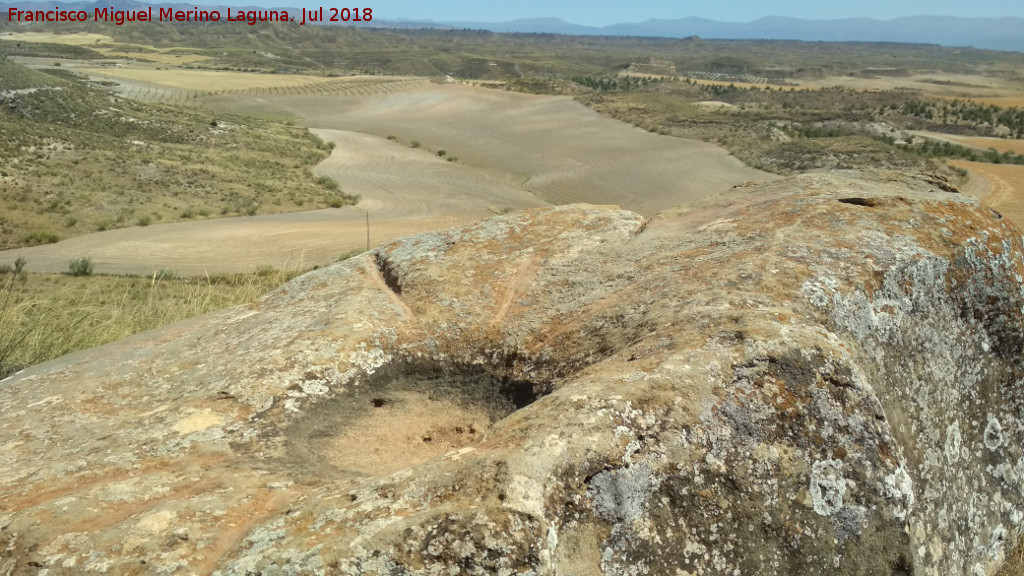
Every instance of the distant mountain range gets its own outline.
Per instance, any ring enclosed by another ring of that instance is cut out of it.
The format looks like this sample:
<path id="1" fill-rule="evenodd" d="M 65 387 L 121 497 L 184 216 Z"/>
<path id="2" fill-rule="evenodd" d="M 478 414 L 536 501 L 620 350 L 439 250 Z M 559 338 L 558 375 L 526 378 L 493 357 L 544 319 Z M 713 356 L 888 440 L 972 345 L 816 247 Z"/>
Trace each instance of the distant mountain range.
<path id="1" fill-rule="evenodd" d="M 935 44 L 946 46 L 966 46 L 983 49 L 1024 52 L 1024 18 L 971 18 L 940 16 L 916 16 L 885 20 L 863 18 L 828 20 L 807 20 L 784 17 L 767 17 L 745 23 L 716 21 L 695 17 L 675 19 L 652 19 L 636 23 L 622 23 L 599 27 L 577 25 L 555 18 L 522 19 L 496 23 L 460 21 L 443 22 L 412 20 L 374 20 L 363 27 L 401 28 L 470 29 L 509 33 L 541 33 L 577 35 L 631 36 L 681 38 L 695 36 L 710 39 L 753 39 L 843 42 L 889 42 Z M 64 10 L 86 10 L 114 6 L 121 8 L 136 9 L 150 5 L 134 0 L 122 0 L 113 2 L 94 2 L 60 3 Z M 52 10 L 55 4 L 48 2 L 0 3 L 0 23 L 5 23 L 9 6 L 26 10 Z M 193 9 L 195 5 L 163 3 L 154 6 L 172 6 L 184 10 Z M 300 13 L 301 9 L 282 7 L 290 12 Z M 205 8 L 227 9 L 208 4 Z"/>
<path id="2" fill-rule="evenodd" d="M 723 22 L 694 17 L 675 19 L 652 19 L 641 22 L 616 24 L 600 27 L 579 26 L 556 18 L 524 19 L 498 23 L 464 22 L 395 22 L 402 27 L 441 27 L 483 29 L 501 32 L 660 37 L 681 38 L 695 36 L 711 39 L 755 39 L 845 42 L 849 41 L 919 43 L 1010 51 L 1024 51 L 1024 18 L 970 18 L 935 16 L 918 16 L 886 20 L 877 20 L 865 18 L 830 20 L 808 20 L 780 17 L 768 17 L 745 23 Z"/>

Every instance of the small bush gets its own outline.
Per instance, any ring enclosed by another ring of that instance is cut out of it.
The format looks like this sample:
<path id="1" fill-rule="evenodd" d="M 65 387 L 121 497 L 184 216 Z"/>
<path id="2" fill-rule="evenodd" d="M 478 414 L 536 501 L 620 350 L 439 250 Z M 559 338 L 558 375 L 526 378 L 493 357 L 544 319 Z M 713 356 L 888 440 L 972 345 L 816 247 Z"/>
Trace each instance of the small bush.
<path id="1" fill-rule="evenodd" d="M 329 198 L 328 205 L 332 208 L 340 208 L 344 206 L 345 202 L 340 198 L 336 197 Z"/>
<path id="2" fill-rule="evenodd" d="M 410 144 L 411 148 L 418 148 L 422 145 L 420 141 L 417 140 L 413 140 Z"/>
<path id="3" fill-rule="evenodd" d="M 136 222 L 137 226 L 147 226 L 151 224 L 153 219 L 148 215 L 140 216 Z"/>
<path id="4" fill-rule="evenodd" d="M 189 208 L 184 210 L 180 213 L 180 217 L 184 219 L 189 219 L 194 218 L 196 214 L 194 210 L 191 208 Z"/>
<path id="5" fill-rule="evenodd" d="M 18 257 L 15 261 L 13 265 L 7 264 L 0 265 L 0 276 L 10 273 L 16 276 L 22 276 L 24 268 L 28 261 L 23 257 Z"/>
<path id="6" fill-rule="evenodd" d="M 90 276 L 93 271 L 93 264 L 90 257 L 80 257 L 74 259 L 69 262 L 69 268 L 71 276 Z"/>
<path id="7" fill-rule="evenodd" d="M 389 134 L 386 138 L 391 141 L 397 141 L 397 137 L 395 135 L 391 135 Z"/>
<path id="8" fill-rule="evenodd" d="M 59 236 L 51 232 L 35 231 L 26 235 L 23 239 L 26 244 L 33 245 L 55 243 L 60 240 Z"/>
<path id="9" fill-rule="evenodd" d="M 69 228 L 73 227 L 78 223 L 78 219 L 73 216 L 69 216 L 65 221 L 65 227 Z"/>
<path id="10" fill-rule="evenodd" d="M 456 162 L 458 161 L 458 157 L 456 156 L 449 156 L 447 159 L 447 161 L 452 162 Z"/>
<path id="11" fill-rule="evenodd" d="M 445 157 L 447 153 L 446 150 L 442 149 L 438 149 L 436 153 L 438 157 Z"/>
<path id="12" fill-rule="evenodd" d="M 331 178 L 327 176 L 320 176 L 316 178 L 316 182 L 320 185 L 327 189 L 332 191 L 336 191 L 340 189 L 338 182 Z"/>

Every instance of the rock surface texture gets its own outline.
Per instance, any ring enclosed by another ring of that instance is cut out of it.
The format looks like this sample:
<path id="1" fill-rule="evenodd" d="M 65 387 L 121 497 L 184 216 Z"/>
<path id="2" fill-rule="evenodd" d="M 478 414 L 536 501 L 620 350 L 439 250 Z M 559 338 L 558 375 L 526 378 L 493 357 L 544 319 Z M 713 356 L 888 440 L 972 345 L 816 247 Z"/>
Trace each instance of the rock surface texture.
<path id="1" fill-rule="evenodd" d="M 343 263 L 302 276 L 254 304 L 203 317 L 42 365 L 0 383 L 0 575 L 131 574 L 306 575 L 556 574 L 561 575 L 992 575 L 1022 528 L 1023 305 L 1021 233 L 996 214 L 921 177 L 859 173 L 806 175 L 739 190 L 647 220 L 630 212 L 591 206 L 567 206 L 498 217 L 462 229 L 405 238 Z"/>

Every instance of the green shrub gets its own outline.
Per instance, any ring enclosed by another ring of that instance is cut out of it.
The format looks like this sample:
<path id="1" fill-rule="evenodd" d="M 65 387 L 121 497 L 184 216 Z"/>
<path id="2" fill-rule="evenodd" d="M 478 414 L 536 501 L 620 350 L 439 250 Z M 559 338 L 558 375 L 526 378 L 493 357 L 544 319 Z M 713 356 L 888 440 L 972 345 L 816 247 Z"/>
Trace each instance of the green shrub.
<path id="1" fill-rule="evenodd" d="M 332 191 L 336 191 L 340 189 L 340 186 L 337 181 L 327 176 L 320 176 L 316 178 L 316 182 L 320 185 L 327 189 Z"/>
<path id="2" fill-rule="evenodd" d="M 410 144 L 411 147 L 414 148 L 418 148 L 422 145 L 420 141 L 416 140 L 413 140 Z"/>
<path id="3" fill-rule="evenodd" d="M 436 153 L 438 157 L 445 157 L 447 153 L 446 150 L 442 149 L 438 149 Z"/>
<path id="4" fill-rule="evenodd" d="M 58 235 L 50 232 L 35 231 L 26 235 L 23 239 L 24 243 L 30 245 L 34 245 L 54 243 L 58 242 L 60 239 Z"/>
<path id="5" fill-rule="evenodd" d="M 137 226 L 147 226 L 151 224 L 153 219 L 148 215 L 140 216 L 136 222 Z"/>
<path id="6" fill-rule="evenodd" d="M 93 271 L 93 264 L 90 257 L 80 257 L 74 259 L 69 262 L 69 268 L 71 276 L 90 276 Z"/>

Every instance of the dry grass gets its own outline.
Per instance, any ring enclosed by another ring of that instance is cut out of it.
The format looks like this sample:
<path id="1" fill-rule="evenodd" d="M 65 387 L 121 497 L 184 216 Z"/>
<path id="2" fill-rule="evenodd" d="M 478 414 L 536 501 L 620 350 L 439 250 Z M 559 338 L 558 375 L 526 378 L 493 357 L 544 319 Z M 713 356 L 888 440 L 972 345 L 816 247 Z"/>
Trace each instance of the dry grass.
<path id="1" fill-rule="evenodd" d="M 1009 553 L 1003 566 L 997 574 L 997 576 L 1024 576 L 1024 536 L 1018 542 L 1016 547 Z"/>
<path id="2" fill-rule="evenodd" d="M 174 278 L 156 274 L 149 278 L 139 277 L 94 276 L 76 277 L 61 274 L 5 273 L 0 277 L 0 379 L 16 370 L 76 351 L 119 340 L 137 333 L 216 310 L 250 302 L 297 275 L 265 269 L 255 273 L 220 277 Z"/>

